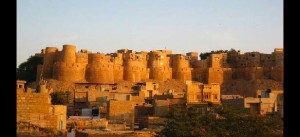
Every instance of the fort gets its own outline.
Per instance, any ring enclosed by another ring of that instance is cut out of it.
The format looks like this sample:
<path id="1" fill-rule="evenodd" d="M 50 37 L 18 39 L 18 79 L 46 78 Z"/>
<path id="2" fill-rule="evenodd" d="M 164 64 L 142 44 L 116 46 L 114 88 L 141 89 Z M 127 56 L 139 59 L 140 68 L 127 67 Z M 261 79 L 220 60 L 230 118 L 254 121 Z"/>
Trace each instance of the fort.
<path id="1" fill-rule="evenodd" d="M 278 81 L 283 81 L 283 49 L 276 48 L 272 54 L 265 54 L 257 52 L 249 52 L 245 53 L 237 52 L 229 56 L 228 53 L 211 54 L 207 59 L 198 60 L 198 52 L 190 52 L 185 54 L 172 54 L 172 51 L 168 50 L 155 50 L 148 52 L 143 51 L 139 52 L 135 52 L 131 50 L 125 49 L 118 50 L 114 53 L 93 53 L 85 49 L 76 52 L 76 46 L 72 45 L 63 45 L 63 49 L 60 51 L 55 47 L 45 47 L 39 55 L 43 57 L 43 65 L 38 65 L 37 82 L 40 78 L 42 72 L 43 79 L 53 79 L 62 81 L 95 83 L 106 84 L 112 84 L 121 81 L 139 82 L 146 81 L 150 79 L 158 81 L 165 81 L 169 79 L 175 79 L 183 82 L 192 80 L 204 83 L 217 83 L 221 84 L 239 78 L 250 80 L 254 79 L 269 78 Z"/>
<path id="2" fill-rule="evenodd" d="M 92 52 L 85 49 L 77 51 L 75 45 L 63 45 L 61 52 L 57 47 L 47 47 L 35 55 L 43 58 L 43 64 L 37 65 L 37 70 L 36 87 L 30 86 L 24 81 L 18 80 L 16 85 L 17 93 L 17 130 L 19 134 L 35 132 L 44 128 L 49 128 L 55 131 L 50 133 L 39 132 L 39 135 L 65 133 L 73 129 L 76 131 L 76 136 L 153 136 L 153 131 L 158 133 L 163 129 L 170 114 L 175 112 L 176 108 L 186 108 L 195 107 L 200 115 L 210 114 L 210 104 L 217 105 L 226 105 L 254 113 L 260 112 L 260 115 L 278 114 L 279 119 L 283 117 L 282 87 L 283 77 L 283 49 L 276 48 L 270 55 L 257 52 L 243 52 L 212 53 L 205 59 L 201 59 L 198 52 L 189 52 L 185 54 L 175 54 L 170 50 L 153 50 L 149 52 L 143 51 L 137 52 L 127 49 L 120 49 L 113 53 Z M 68 101 L 67 105 L 52 105 L 50 94 L 62 90 Z M 266 89 L 271 89 L 270 95 L 264 94 Z M 259 103 L 260 98 L 263 94 L 265 102 Z M 34 129 L 28 128 L 27 124 L 32 125 Z M 277 91 L 281 92 L 277 98 Z M 108 128 L 114 132 L 107 132 Z M 143 131 L 144 128 L 152 132 Z M 273 106 L 279 104 L 278 108 Z"/>

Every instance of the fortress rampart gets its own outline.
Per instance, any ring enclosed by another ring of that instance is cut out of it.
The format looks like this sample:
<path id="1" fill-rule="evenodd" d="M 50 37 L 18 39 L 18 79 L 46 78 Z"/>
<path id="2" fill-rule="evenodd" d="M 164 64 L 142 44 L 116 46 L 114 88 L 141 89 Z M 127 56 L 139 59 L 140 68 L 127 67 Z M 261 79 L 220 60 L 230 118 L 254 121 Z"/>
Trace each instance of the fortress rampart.
<path id="1" fill-rule="evenodd" d="M 151 79 L 159 81 L 164 81 L 170 79 L 175 79 L 183 82 L 192 80 L 204 83 L 217 83 L 221 84 L 228 81 L 241 78 L 248 80 L 267 78 L 279 81 L 283 81 L 283 49 L 276 49 L 270 54 L 262 54 L 258 52 L 253 52 L 243 53 L 237 52 L 229 56 L 227 53 L 212 54 L 206 59 L 198 60 L 198 52 L 190 52 L 185 55 L 183 54 L 172 54 L 172 51 L 168 50 L 155 50 L 148 52 L 144 51 L 136 52 L 126 49 L 117 50 L 117 52 L 105 54 L 103 53 L 93 53 L 85 49 L 76 52 L 76 46 L 72 45 L 63 45 L 63 49 L 60 51 L 55 47 L 47 47 L 41 50 L 42 52 L 36 55 L 43 57 L 44 61 L 44 64 L 37 67 L 37 81 L 39 81 L 41 75 L 45 79 L 53 79 L 65 81 L 76 82 L 101 83 L 109 84 L 124 80 L 134 82 L 139 82 Z"/>
<path id="2" fill-rule="evenodd" d="M 45 53 L 47 53 L 44 56 L 44 60 L 43 69 L 44 73 L 43 74 L 44 78 L 52 78 L 53 76 L 53 66 L 54 62 L 58 61 L 57 60 L 57 56 L 58 50 L 56 47 L 46 47 Z"/>
<path id="3" fill-rule="evenodd" d="M 149 70 L 147 67 L 146 62 L 147 58 L 145 54 L 136 53 L 130 52 L 126 52 L 124 56 L 124 80 L 134 82 L 138 82 L 144 80 L 149 79 Z"/>
<path id="4" fill-rule="evenodd" d="M 63 48 L 62 53 L 60 57 L 61 57 L 60 62 L 75 63 L 76 61 L 76 54 L 75 56 L 76 52 L 76 47 L 72 45 L 63 45 Z"/>
<path id="5" fill-rule="evenodd" d="M 95 83 L 105 83 L 109 84 L 114 83 L 114 68 L 113 64 L 110 60 L 110 56 L 104 55 L 106 54 L 94 53 L 90 53 L 92 54 L 88 54 L 88 60 L 89 58 L 88 64 L 86 68 L 86 79 L 88 82 Z"/>
<path id="6" fill-rule="evenodd" d="M 65 81 L 76 82 L 85 81 L 85 70 L 86 64 L 84 63 L 77 63 L 76 60 L 76 47 L 73 45 L 63 45 L 63 50 L 60 52 L 56 52 L 56 61 L 53 65 L 53 78 L 58 80 Z"/>
<path id="7" fill-rule="evenodd" d="M 188 81 L 192 80 L 192 73 L 189 61 L 186 56 L 185 56 L 181 54 L 175 54 L 171 56 L 171 62 L 172 72 L 173 78 L 178 80 L 181 81 L 186 82 L 184 81 L 190 80 Z M 191 59 L 193 59 L 192 57 Z"/>
<path id="8" fill-rule="evenodd" d="M 53 78 L 59 80 L 64 81 L 77 82 L 84 81 L 85 73 L 85 64 L 77 63 L 58 62 L 57 62 L 54 63 L 53 72 Z"/>
<path id="9" fill-rule="evenodd" d="M 172 69 L 170 66 L 170 57 L 168 56 L 170 52 L 169 52 L 165 50 L 155 50 L 148 53 L 149 57 L 148 66 L 150 69 L 150 74 L 149 78 L 152 79 L 160 81 L 164 81 L 168 79 L 172 79 Z"/>

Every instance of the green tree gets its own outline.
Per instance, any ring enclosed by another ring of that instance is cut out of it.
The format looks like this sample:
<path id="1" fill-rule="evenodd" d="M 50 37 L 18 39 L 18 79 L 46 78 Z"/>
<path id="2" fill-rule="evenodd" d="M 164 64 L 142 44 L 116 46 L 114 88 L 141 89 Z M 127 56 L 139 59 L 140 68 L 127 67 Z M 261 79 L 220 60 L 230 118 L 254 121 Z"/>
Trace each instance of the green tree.
<path id="1" fill-rule="evenodd" d="M 51 103 L 54 105 L 67 105 L 68 103 L 68 97 L 66 93 L 68 92 L 58 91 L 56 92 L 54 92 L 50 94 L 51 96 Z"/>
<path id="2" fill-rule="evenodd" d="M 223 53 L 227 53 L 229 51 L 227 50 L 218 50 L 209 52 L 200 53 L 200 56 L 201 60 L 207 59 L 211 54 Z"/>
<path id="3" fill-rule="evenodd" d="M 37 70 L 37 65 L 39 64 L 43 64 L 43 59 L 42 57 L 34 56 L 30 56 L 27 60 L 27 61 L 20 64 L 16 71 L 16 78 L 22 80 L 26 80 L 27 82 L 28 83 L 36 80 Z"/>
<path id="4" fill-rule="evenodd" d="M 257 137 L 276 136 L 273 131 L 283 129 L 283 122 L 276 119 L 272 117 L 262 117 L 254 115 L 249 114 L 238 110 L 227 107 L 217 106 L 212 106 L 212 112 L 206 115 L 199 115 L 195 108 L 188 108 L 190 109 L 182 108 L 176 108 L 170 116 L 164 128 L 161 133 L 168 137 L 220 137 L 218 136 L 227 137 L 235 136 L 242 137 Z M 216 114 L 219 115 L 216 118 Z"/>
<path id="5" fill-rule="evenodd" d="M 236 50 L 232 48 L 229 52 L 228 50 L 227 58 L 227 62 L 233 66 L 234 68 L 237 64 L 237 60 L 239 49 L 237 52 Z"/>

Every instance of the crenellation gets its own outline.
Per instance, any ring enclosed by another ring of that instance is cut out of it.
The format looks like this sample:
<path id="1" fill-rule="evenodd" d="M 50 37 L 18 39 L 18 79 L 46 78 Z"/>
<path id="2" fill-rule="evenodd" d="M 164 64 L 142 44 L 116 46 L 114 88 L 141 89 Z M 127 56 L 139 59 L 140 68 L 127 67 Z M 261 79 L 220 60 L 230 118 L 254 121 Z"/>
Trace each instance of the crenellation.
<path id="1" fill-rule="evenodd" d="M 46 79 L 53 79 L 74 82 L 108 83 L 115 83 L 122 80 L 134 82 L 139 82 L 151 79 L 161 81 L 165 81 L 169 79 L 175 79 L 183 82 L 191 80 L 207 83 L 222 83 L 230 81 L 231 79 L 242 78 L 247 80 L 265 78 L 270 78 L 279 81 L 283 81 L 283 48 L 276 48 L 271 54 L 267 54 L 256 52 L 248 52 L 244 53 L 240 52 L 233 54 L 224 53 L 212 54 L 206 59 L 198 60 L 198 52 L 189 52 L 185 54 L 172 54 L 172 50 L 153 50 L 149 52 L 143 51 L 137 52 L 127 49 L 122 49 L 118 50 L 114 53 L 109 53 L 105 54 L 99 52 L 93 53 L 85 49 L 76 52 L 76 46 L 72 45 L 63 45 L 62 51 L 60 51 L 55 47 L 46 47 L 44 50 L 44 64 L 37 67 L 37 81 L 39 81 L 41 75 Z M 233 61 L 228 62 L 229 59 Z"/>

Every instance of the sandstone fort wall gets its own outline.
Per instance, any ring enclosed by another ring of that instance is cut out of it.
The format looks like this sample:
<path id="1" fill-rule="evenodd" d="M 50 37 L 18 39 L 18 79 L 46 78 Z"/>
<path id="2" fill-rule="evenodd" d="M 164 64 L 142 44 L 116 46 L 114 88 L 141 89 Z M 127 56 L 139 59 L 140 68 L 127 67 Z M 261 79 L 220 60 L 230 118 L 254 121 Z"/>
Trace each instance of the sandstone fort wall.
<path id="1" fill-rule="evenodd" d="M 231 55 L 230 58 L 234 62 L 228 62 L 227 53 L 212 54 L 206 59 L 202 60 L 198 60 L 198 52 L 190 52 L 185 55 L 181 54 L 172 54 L 172 51 L 166 50 L 155 50 L 148 52 L 143 51 L 139 52 L 135 52 L 127 49 L 119 50 L 115 53 L 106 54 L 100 53 L 92 53 L 84 49 L 76 53 L 76 47 L 73 45 L 63 45 L 62 51 L 58 51 L 57 47 L 46 47 L 39 56 L 44 57 L 44 64 L 37 67 L 37 81 L 39 81 L 41 75 L 45 79 L 54 79 L 63 81 L 76 82 L 103 83 L 114 83 L 125 80 L 125 81 L 138 82 L 145 81 L 149 79 L 160 81 L 164 81 L 170 79 L 175 79 L 181 81 L 193 80 L 205 83 L 219 83 L 221 84 L 232 79 L 240 78 L 249 80 L 253 79 L 270 78 L 279 81 L 283 81 L 283 49 L 275 49 L 272 54 L 262 54 L 258 52 L 250 52 L 243 54 L 238 51 L 235 55 Z"/>
<path id="2" fill-rule="evenodd" d="M 48 128 L 52 128 L 58 130 L 59 130 L 60 120 L 62 120 L 63 124 L 62 130 L 66 130 L 66 106 L 58 105 L 51 105 L 51 99 L 49 94 L 47 93 L 35 93 L 17 92 L 17 100 L 16 98 L 17 104 L 17 122 L 22 121 L 26 122 L 30 122 L 32 124 L 37 125 L 41 127 Z"/>

